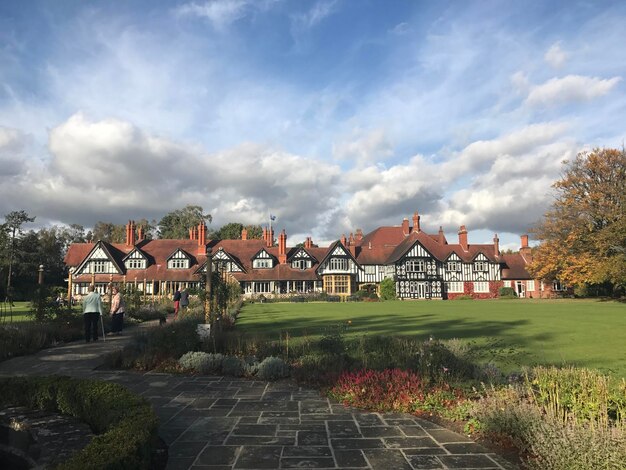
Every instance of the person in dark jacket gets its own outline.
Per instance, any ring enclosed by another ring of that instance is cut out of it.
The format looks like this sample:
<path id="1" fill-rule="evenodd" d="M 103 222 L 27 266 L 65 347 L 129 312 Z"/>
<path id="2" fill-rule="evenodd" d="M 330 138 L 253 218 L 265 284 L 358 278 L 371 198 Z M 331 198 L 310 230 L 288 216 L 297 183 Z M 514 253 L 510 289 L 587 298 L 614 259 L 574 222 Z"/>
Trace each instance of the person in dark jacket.
<path id="1" fill-rule="evenodd" d="M 180 294 L 181 296 L 180 303 L 180 307 L 184 310 L 188 309 L 189 301 L 189 293 L 187 290 L 187 288 L 183 288 Z"/>

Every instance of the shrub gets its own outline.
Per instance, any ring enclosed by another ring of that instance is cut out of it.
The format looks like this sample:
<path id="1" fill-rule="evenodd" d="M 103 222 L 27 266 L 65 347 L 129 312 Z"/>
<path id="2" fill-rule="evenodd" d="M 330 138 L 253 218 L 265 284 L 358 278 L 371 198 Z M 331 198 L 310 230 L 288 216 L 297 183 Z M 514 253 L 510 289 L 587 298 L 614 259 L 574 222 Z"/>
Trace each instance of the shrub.
<path id="1" fill-rule="evenodd" d="M 38 322 L 0 326 L 0 361 L 6 359 L 22 355 L 31 354 L 40 350 L 64 342 L 73 341 L 84 337 L 84 329 L 82 316 L 76 315 L 69 315 L 62 320 L 60 319 L 55 321 L 38 323 Z"/>
<path id="2" fill-rule="evenodd" d="M 346 351 L 346 347 L 344 339 L 345 325 L 339 324 L 329 328 L 319 341 L 319 348 L 322 353 L 326 354 L 337 355 L 344 354 Z"/>
<path id="3" fill-rule="evenodd" d="M 246 362 L 240 358 L 236 356 L 225 356 L 222 362 L 222 370 L 223 374 L 238 377 L 244 376 L 248 370 L 248 366 Z"/>
<path id="4" fill-rule="evenodd" d="M 299 357 L 292 365 L 291 374 L 298 382 L 319 386 L 326 386 L 335 382 L 344 370 L 346 366 L 345 357 L 325 354 L 307 354 Z"/>
<path id="5" fill-rule="evenodd" d="M 396 289 L 394 280 L 391 278 L 385 278 L 380 284 L 380 299 L 384 301 L 387 300 L 392 300 L 396 299 Z"/>
<path id="6" fill-rule="evenodd" d="M 510 287 L 501 287 L 498 289 L 498 293 L 499 297 L 504 298 L 518 298 L 514 288 Z"/>
<path id="7" fill-rule="evenodd" d="M 205 374 L 222 371 L 222 369 L 224 358 L 222 354 L 212 354 L 204 352 L 188 352 L 179 358 L 178 362 L 183 368 L 190 369 Z"/>
<path id="8" fill-rule="evenodd" d="M 42 409 L 71 415 L 88 424 L 97 436 L 85 447 L 56 468 L 67 470 L 92 468 L 145 469 L 152 468 L 151 456 L 156 448 L 158 436 L 158 420 L 148 401 L 130 392 L 118 384 L 88 380 L 82 380 L 65 377 L 50 377 L 28 378 L 17 378 L 0 379 L 0 389 L 4 390 L 0 397 L 0 405 L 25 406 L 32 409 Z"/>
<path id="9" fill-rule="evenodd" d="M 275 357 L 266 357 L 258 366 L 257 377 L 262 380 L 275 380 L 289 376 L 289 367 L 282 359 Z"/>

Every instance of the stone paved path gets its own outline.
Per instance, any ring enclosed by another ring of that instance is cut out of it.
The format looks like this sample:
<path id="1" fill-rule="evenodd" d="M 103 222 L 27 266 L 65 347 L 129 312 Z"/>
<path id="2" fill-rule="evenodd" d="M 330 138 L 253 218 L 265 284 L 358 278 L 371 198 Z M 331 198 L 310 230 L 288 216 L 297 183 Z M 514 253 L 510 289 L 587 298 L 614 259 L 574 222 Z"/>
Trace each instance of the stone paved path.
<path id="1" fill-rule="evenodd" d="M 168 469 L 277 469 L 300 468 L 349 469 L 515 469 L 513 465 L 465 437 L 427 421 L 407 414 L 385 413 L 370 413 L 346 408 L 320 396 L 318 391 L 300 387 L 289 381 L 272 383 L 212 376 L 190 377 L 166 374 L 95 370 L 105 353 L 121 348 L 128 340 L 127 336 L 96 344 L 75 343 L 43 351 L 35 355 L 0 362 L 0 375 L 36 375 L 59 374 L 117 382 L 149 399 L 161 421 L 160 434 L 169 446 Z"/>

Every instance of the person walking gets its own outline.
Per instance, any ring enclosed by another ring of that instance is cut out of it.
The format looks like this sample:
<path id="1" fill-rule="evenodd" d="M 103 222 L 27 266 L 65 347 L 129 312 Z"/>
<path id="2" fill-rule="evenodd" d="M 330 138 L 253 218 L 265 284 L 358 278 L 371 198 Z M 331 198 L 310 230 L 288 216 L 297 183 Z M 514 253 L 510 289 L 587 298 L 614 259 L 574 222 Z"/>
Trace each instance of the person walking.
<path id="1" fill-rule="evenodd" d="M 124 315 L 125 311 L 125 303 L 122 294 L 116 286 L 112 286 L 112 293 L 113 295 L 111 305 L 111 333 L 117 335 L 121 335 L 122 333 Z"/>
<path id="2" fill-rule="evenodd" d="M 181 295 L 180 302 L 180 307 L 181 307 L 183 311 L 187 309 L 189 304 L 189 293 L 186 287 L 184 287 L 181 292 L 180 295 Z"/>
<path id="3" fill-rule="evenodd" d="M 180 307 L 181 293 L 178 287 L 176 290 L 173 296 L 174 308 L 174 319 L 177 319 L 177 317 Z"/>
<path id="4" fill-rule="evenodd" d="M 97 341 L 98 339 L 98 323 L 100 316 L 102 313 L 102 301 L 99 293 L 95 292 L 95 287 L 93 284 L 89 286 L 89 293 L 83 300 L 84 328 L 85 326 L 85 339 L 88 344 L 90 340 Z"/>

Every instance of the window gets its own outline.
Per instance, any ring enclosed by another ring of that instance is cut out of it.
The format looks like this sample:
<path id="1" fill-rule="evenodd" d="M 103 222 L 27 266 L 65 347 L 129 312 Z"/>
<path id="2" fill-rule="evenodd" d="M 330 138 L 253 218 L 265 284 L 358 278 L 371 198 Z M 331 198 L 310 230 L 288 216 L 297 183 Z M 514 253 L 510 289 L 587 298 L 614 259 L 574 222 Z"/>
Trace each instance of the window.
<path id="1" fill-rule="evenodd" d="M 464 283 L 462 282 L 447 282 L 446 284 L 448 294 L 449 293 L 464 293 Z"/>
<path id="2" fill-rule="evenodd" d="M 534 280 L 531 280 L 527 281 L 527 290 L 530 291 L 534 291 L 535 289 L 535 282 Z"/>
<path id="3" fill-rule="evenodd" d="M 257 259 L 253 261 L 253 268 L 272 268 L 273 264 L 271 259 Z"/>
<path id="4" fill-rule="evenodd" d="M 407 272 L 424 272 L 425 270 L 425 261 L 423 260 L 408 260 L 406 263 L 406 268 Z"/>
<path id="5" fill-rule="evenodd" d="M 126 261 L 126 265 L 127 269 L 145 269 L 145 263 L 143 259 L 129 259 Z"/>
<path id="6" fill-rule="evenodd" d="M 186 269 L 189 267 L 188 262 L 189 264 L 189 260 L 185 259 L 180 259 L 174 258 L 176 259 L 170 259 L 168 262 L 168 269 Z"/>
<path id="7" fill-rule="evenodd" d="M 457 261 L 449 261 L 447 264 L 447 270 L 452 272 L 456 272 L 461 271 L 461 262 Z"/>
<path id="8" fill-rule="evenodd" d="M 348 278 L 345 276 L 337 276 L 334 283 L 334 293 L 339 294 L 344 293 L 348 293 Z"/>
<path id="9" fill-rule="evenodd" d="M 506 287 L 510 288 L 511 286 L 511 282 L 512 281 L 507 280 L 503 281 L 503 287 Z"/>
<path id="10" fill-rule="evenodd" d="M 329 294 L 345 294 L 350 293 L 350 276 L 346 275 L 337 275 L 333 276 L 324 276 L 324 290 Z"/>
<path id="11" fill-rule="evenodd" d="M 305 259 L 297 259 L 299 260 L 294 260 L 292 263 L 292 268 L 304 270 L 310 267 L 310 261 Z"/>
<path id="12" fill-rule="evenodd" d="M 558 280 L 554 280 L 556 281 L 553 281 L 553 290 L 556 291 L 564 291 L 566 290 L 566 286 L 559 281 Z"/>
<path id="13" fill-rule="evenodd" d="M 254 282 L 254 292 L 257 293 L 267 293 L 271 292 L 270 287 L 270 282 Z"/>
<path id="14" fill-rule="evenodd" d="M 474 282 L 474 292 L 477 293 L 488 293 L 489 291 L 489 283 L 487 282 Z"/>
<path id="15" fill-rule="evenodd" d="M 103 273 L 107 272 L 106 269 L 107 262 L 105 261 L 92 261 L 92 272 L 95 273 Z"/>
<path id="16" fill-rule="evenodd" d="M 375 275 L 376 273 L 376 266 L 374 265 L 366 265 L 364 266 L 365 274 L 371 275 Z"/>
<path id="17" fill-rule="evenodd" d="M 347 271 L 348 269 L 348 260 L 344 258 L 331 258 L 330 261 L 330 270 Z"/>
<path id="18" fill-rule="evenodd" d="M 476 261 L 474 264 L 474 270 L 478 272 L 483 272 L 488 270 L 488 265 L 486 262 L 482 261 Z"/>

